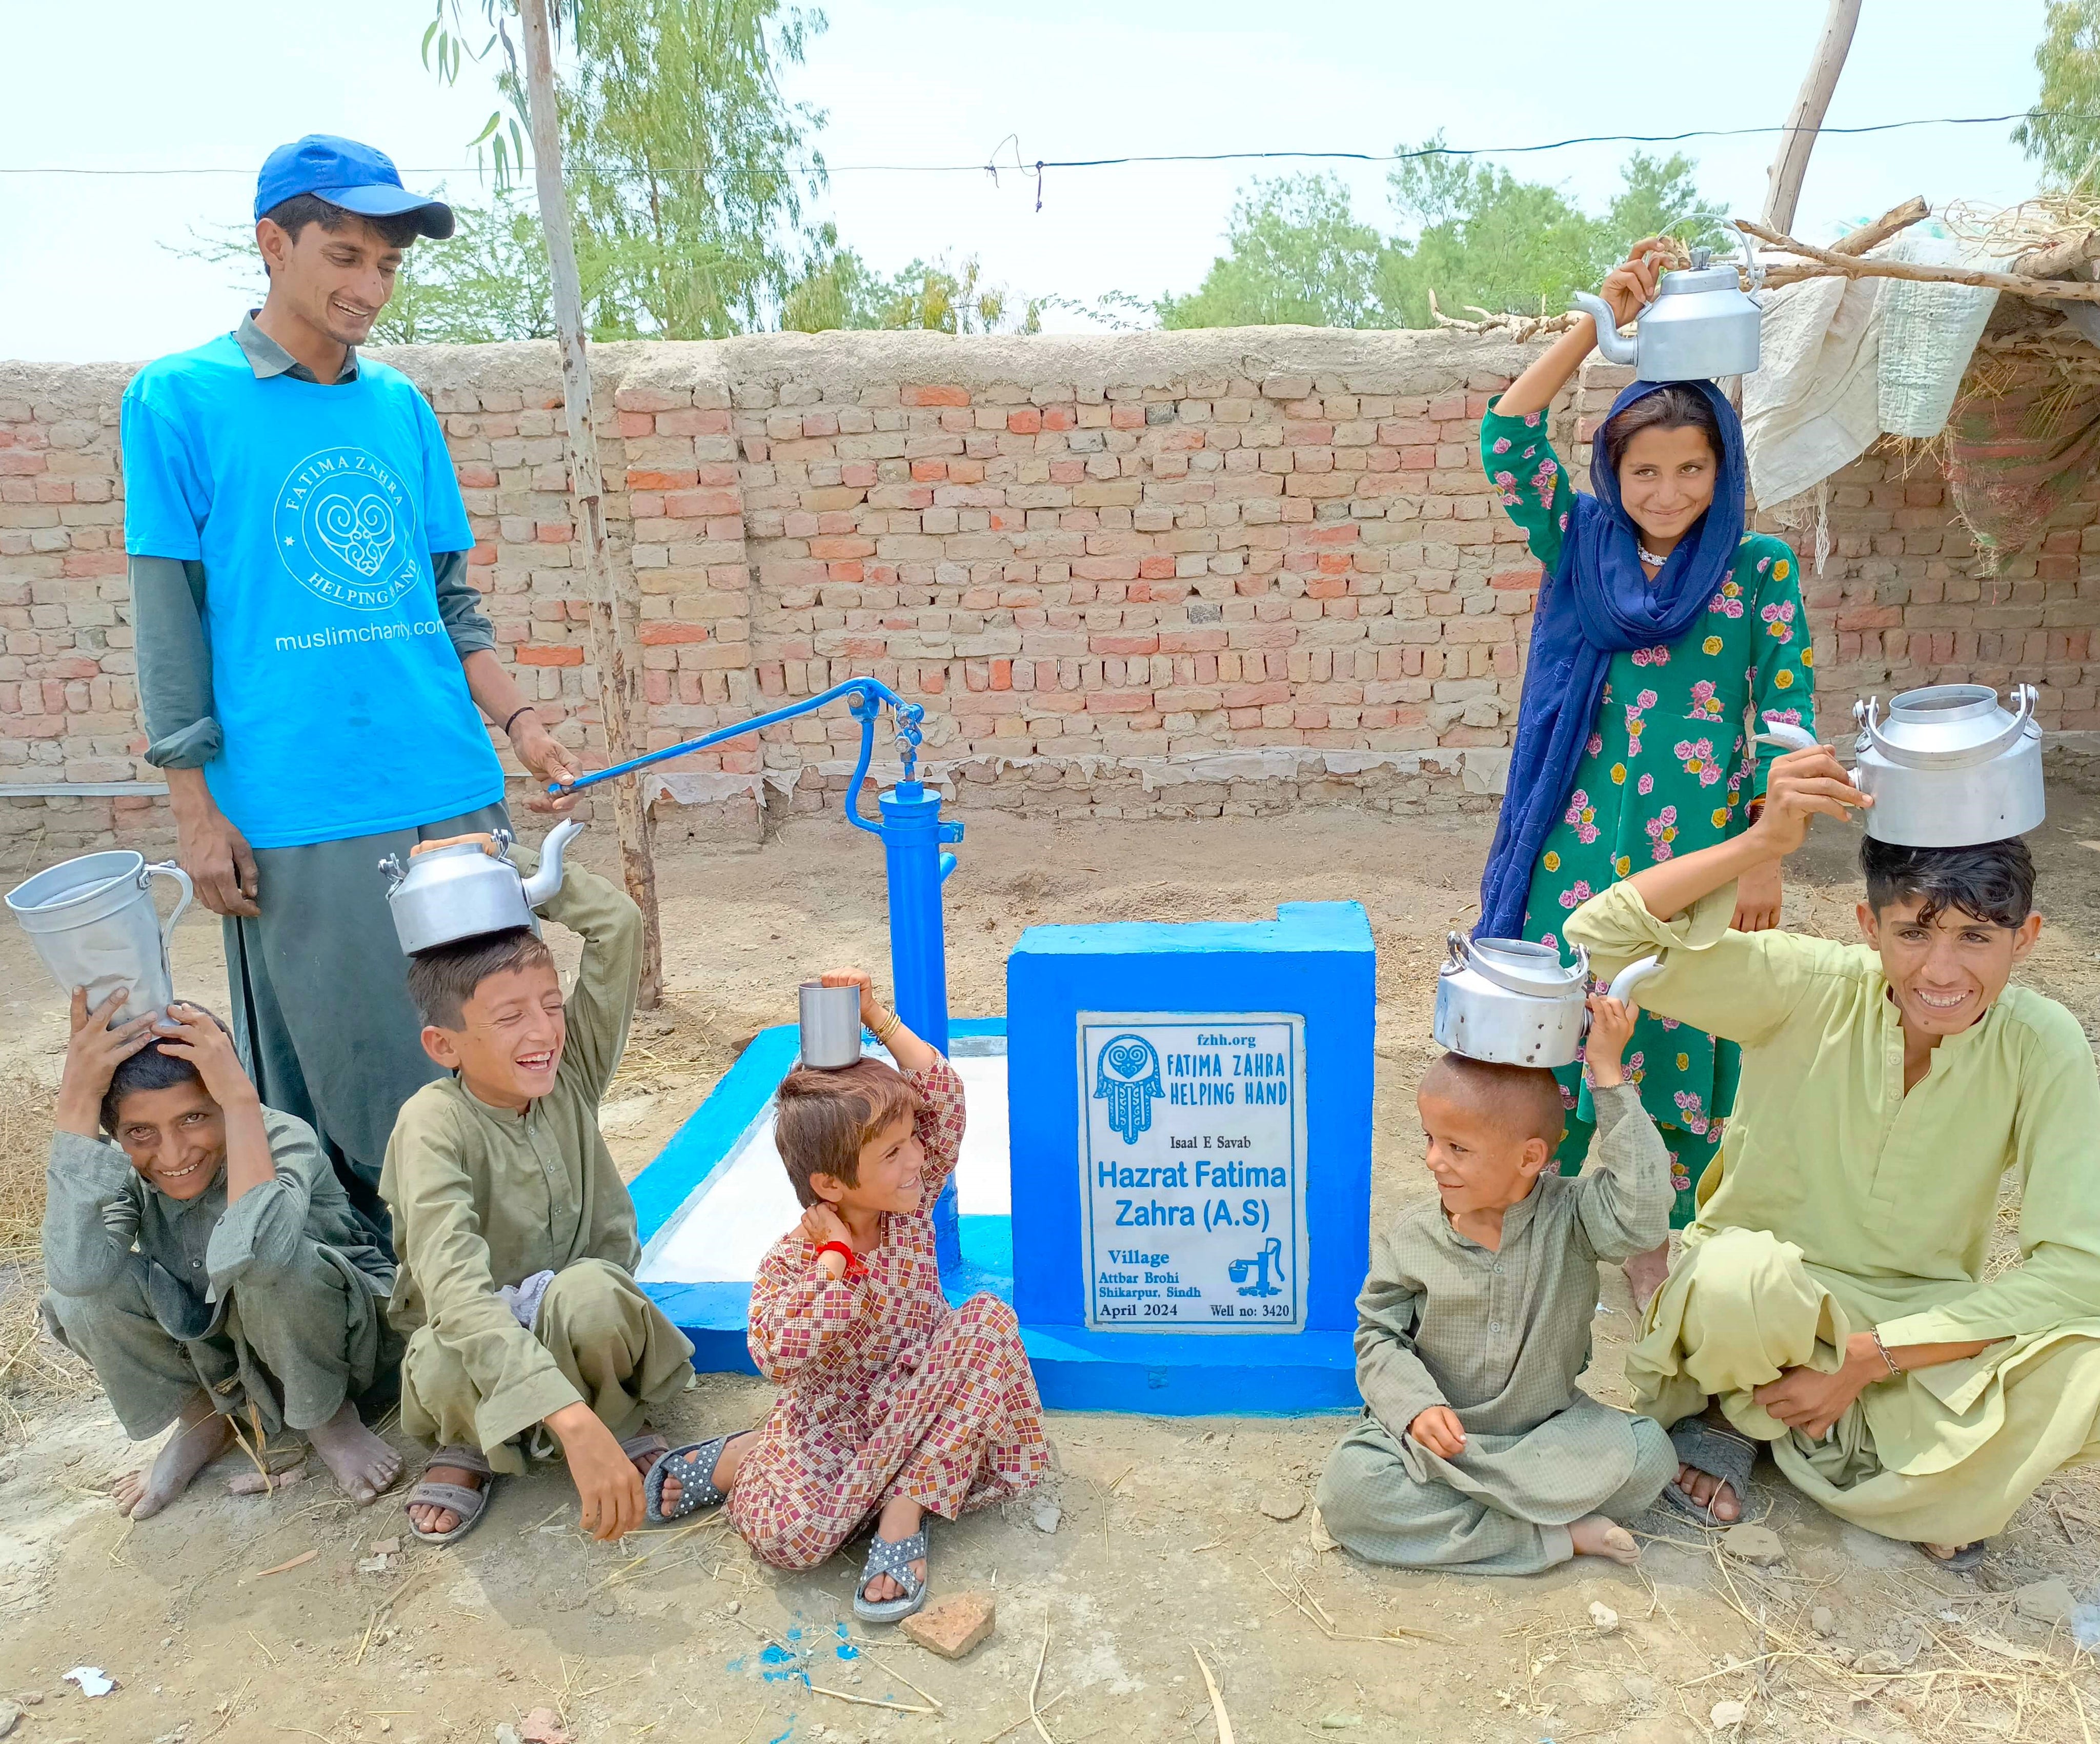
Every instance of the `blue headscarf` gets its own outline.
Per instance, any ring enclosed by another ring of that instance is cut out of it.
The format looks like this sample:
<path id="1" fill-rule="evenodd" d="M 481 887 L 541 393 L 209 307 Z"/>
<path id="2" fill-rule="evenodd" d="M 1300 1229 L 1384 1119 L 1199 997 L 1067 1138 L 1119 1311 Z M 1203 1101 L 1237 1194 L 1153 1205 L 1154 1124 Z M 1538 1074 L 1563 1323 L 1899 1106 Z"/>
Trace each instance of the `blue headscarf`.
<path id="1" fill-rule="evenodd" d="M 1586 743 L 1595 728 L 1602 692 L 1614 652 L 1673 644 L 1691 630 L 1731 574 L 1744 531 L 1746 471 L 1740 421 L 1710 381 L 1672 384 L 1638 381 L 1617 397 L 1606 421 L 1665 385 L 1685 385 L 1703 394 L 1718 420 L 1723 445 L 1713 502 L 1650 584 L 1638 557 L 1639 531 L 1622 506 L 1617 474 L 1598 442 L 1591 469 L 1592 495 L 1576 494 L 1559 566 L 1542 588 L 1536 610 L 1504 801 L 1482 881 L 1478 936 L 1520 937 L 1534 865 L 1568 795 Z"/>

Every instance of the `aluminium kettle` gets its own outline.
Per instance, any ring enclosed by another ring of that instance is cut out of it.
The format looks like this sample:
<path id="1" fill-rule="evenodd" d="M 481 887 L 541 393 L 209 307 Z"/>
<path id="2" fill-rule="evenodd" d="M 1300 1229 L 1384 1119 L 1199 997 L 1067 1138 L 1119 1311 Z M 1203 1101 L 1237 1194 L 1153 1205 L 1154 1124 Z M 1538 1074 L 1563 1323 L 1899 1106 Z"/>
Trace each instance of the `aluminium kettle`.
<path id="1" fill-rule="evenodd" d="M 1436 1043 L 1467 1058 L 1492 1063 L 1553 1068 L 1575 1061 L 1587 1029 L 1588 953 L 1578 945 L 1573 968 L 1564 966 L 1556 949 L 1522 940 L 1466 937 L 1454 931 L 1447 935 L 1447 959 L 1440 968 L 1432 1033 Z M 1661 967 L 1652 955 L 1626 966 L 1610 984 L 1610 997 L 1622 999 Z"/>
<path id="2" fill-rule="evenodd" d="M 2032 716 L 2039 694 L 2032 685 L 2014 685 L 2009 709 L 1989 685 L 1956 684 L 1919 688 L 1895 696 L 1884 723 L 1877 697 L 1855 702 L 1855 785 L 1875 802 L 1863 814 L 1868 835 L 1893 845 L 1925 848 L 1968 847 L 2006 839 L 2037 828 L 2046 817 L 2040 729 Z M 1761 738 L 1795 749 L 1811 748 L 1816 742 L 1800 727 L 1768 720 Z"/>
<path id="3" fill-rule="evenodd" d="M 1654 299 L 1639 314 L 1633 338 L 1621 336 L 1613 312 L 1600 297 L 1587 293 L 1574 293 L 1571 302 L 1595 320 L 1598 351 L 1608 363 L 1634 366 L 1639 380 L 1659 382 L 1702 380 L 1749 373 L 1759 367 L 1762 307 L 1742 289 L 1732 264 L 1713 265 L 1710 250 L 1698 247 L 1691 251 L 1692 266 L 1661 274 Z M 1737 230 L 1752 288 L 1761 284 L 1764 272 L 1746 235 Z"/>
<path id="4" fill-rule="evenodd" d="M 584 826 L 572 818 L 560 823 L 545 839 L 539 870 L 527 879 L 507 857 L 514 839 L 507 829 L 492 832 L 500 852 L 492 856 L 476 840 L 457 843 L 412 856 L 405 867 L 396 856 L 379 861 L 379 870 L 389 879 L 388 904 L 401 949 L 408 955 L 487 933 L 536 927 L 533 909 L 554 895 L 562 883 L 563 849 Z"/>

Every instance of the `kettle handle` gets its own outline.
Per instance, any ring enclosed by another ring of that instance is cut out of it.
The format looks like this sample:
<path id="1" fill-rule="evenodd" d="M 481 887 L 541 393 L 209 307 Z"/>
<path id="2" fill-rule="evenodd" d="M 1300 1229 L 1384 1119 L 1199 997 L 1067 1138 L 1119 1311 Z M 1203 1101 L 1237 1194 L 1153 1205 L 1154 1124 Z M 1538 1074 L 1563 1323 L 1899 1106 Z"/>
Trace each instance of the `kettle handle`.
<path id="1" fill-rule="evenodd" d="M 1813 734 L 1795 723 L 1774 720 L 1768 712 L 1765 717 L 1765 729 L 1754 736 L 1756 742 L 1776 744 L 1791 751 L 1815 749 L 1820 742 Z"/>
<path id="2" fill-rule="evenodd" d="M 1440 967 L 1440 974 L 1448 974 L 1463 968 L 1470 960 L 1468 941 L 1463 935 L 1455 931 L 1447 931 L 1447 956 L 1445 962 Z"/>
<path id="3" fill-rule="evenodd" d="M 164 952 L 171 950 L 170 937 L 174 927 L 192 902 L 194 892 L 193 881 L 175 861 L 147 864 L 140 875 L 141 889 L 146 887 L 147 880 L 153 877 L 171 878 L 179 887 L 179 897 L 174 909 L 161 923 L 161 934 Z"/>
<path id="4" fill-rule="evenodd" d="M 1870 747 L 1888 762 L 1915 769 L 1943 769 L 1970 767 L 1989 761 L 2012 750 L 2031 724 L 2038 700 L 2038 689 L 2031 685 L 2021 684 L 2013 686 L 2014 718 L 2006 728 L 1992 741 L 1950 756 L 1912 751 L 1894 743 L 1878 732 L 1878 698 L 1870 697 L 1856 701 L 1853 710 L 1864 748 Z"/>
<path id="5" fill-rule="evenodd" d="M 1758 256 L 1749 236 L 1739 225 L 1732 222 L 1726 227 L 1735 231 L 1745 258 L 1745 275 L 1747 281 L 1746 291 L 1754 294 L 1762 287 L 1767 270 Z"/>

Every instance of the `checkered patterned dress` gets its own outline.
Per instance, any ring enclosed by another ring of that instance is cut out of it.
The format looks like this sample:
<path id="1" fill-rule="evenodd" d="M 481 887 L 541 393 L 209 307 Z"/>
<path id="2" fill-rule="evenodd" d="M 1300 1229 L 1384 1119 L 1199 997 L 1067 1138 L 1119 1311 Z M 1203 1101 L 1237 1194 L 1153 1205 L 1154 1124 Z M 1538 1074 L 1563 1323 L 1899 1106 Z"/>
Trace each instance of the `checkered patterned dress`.
<path id="1" fill-rule="evenodd" d="M 947 1520 L 1032 1487 L 1048 1462 L 1039 1397 L 1011 1308 L 986 1293 L 951 1310 L 940 1288 L 931 1211 L 957 1160 L 965 1121 L 963 1084 L 945 1059 L 921 1073 L 907 1074 L 924 1101 L 915 1128 L 926 1153 L 920 1206 L 913 1214 L 886 1216 L 882 1243 L 835 1282 L 818 1263 L 816 1247 L 796 1231 L 779 1240 L 761 1263 L 752 1288 L 748 1342 L 758 1369 L 781 1389 L 756 1447 L 741 1465 L 727 1505 L 732 1525 L 763 1561 L 787 1569 L 814 1566 L 846 1542 L 893 1496 L 905 1495 Z"/>

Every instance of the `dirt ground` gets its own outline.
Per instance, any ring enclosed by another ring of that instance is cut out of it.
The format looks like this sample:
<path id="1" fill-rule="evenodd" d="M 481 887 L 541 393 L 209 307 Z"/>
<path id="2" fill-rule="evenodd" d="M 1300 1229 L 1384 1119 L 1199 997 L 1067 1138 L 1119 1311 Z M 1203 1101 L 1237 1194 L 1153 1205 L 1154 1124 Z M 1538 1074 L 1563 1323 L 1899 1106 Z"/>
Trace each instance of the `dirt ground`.
<path id="1" fill-rule="evenodd" d="M 228 1496 L 236 1452 L 160 1517 L 129 1526 L 104 1492 L 141 1458 L 61 1351 L 0 1332 L 0 1694 L 27 1704 L 17 1737 L 154 1744 L 274 1737 L 488 1744 L 535 1707 L 554 1708 L 577 1738 L 937 1744 L 1234 1737 L 1255 1744 L 1307 1735 L 1480 1741 L 2014 1738 L 2089 1741 L 2100 1724 L 2100 1682 L 2063 1626 L 2023 1615 L 2017 1589 L 2056 1576 L 2085 1599 L 2100 1530 L 2100 1491 L 2079 1473 L 2045 1485 L 1973 1575 L 1957 1575 L 1811 1509 L 1762 1469 L 1755 1502 L 1786 1552 L 1765 1568 L 1723 1557 L 1707 1534 L 1652 1514 L 1639 1570 L 1579 1561 L 1538 1579 L 1485 1580 L 1369 1568 L 1321 1541 L 1308 1493 L 1343 1421 L 1052 1415 L 1060 1471 L 1044 1495 L 934 1533 L 935 1593 L 979 1588 L 997 1595 L 997 1633 L 960 1664 L 850 1623 L 851 1564 L 788 1577 L 756 1565 L 715 1521 L 601 1548 L 576 1532 L 575 1498 L 558 1467 L 501 1485 L 482 1527 L 456 1549 L 373 1550 L 403 1529 L 397 1500 L 355 1508 L 322 1473 L 269 1500 Z M 1386 820 L 1339 809 L 1276 820 L 1061 824 L 976 814 L 948 907 L 952 1008 L 960 1015 L 1003 1011 L 1005 953 L 1035 921 L 1268 917 L 1280 901 L 1354 897 L 1370 910 L 1380 956 L 1374 1218 L 1428 1189 L 1412 1108 L 1444 931 L 1468 919 L 1487 820 Z M 887 966 L 879 852 L 836 821 L 793 822 L 761 847 L 678 846 L 662 857 L 668 1020 L 640 1033 L 605 1116 L 624 1169 L 645 1164 L 755 1028 L 791 1018 L 796 979 L 842 961 Z M 2093 1024 L 2100 1013 L 2100 803 L 2064 791 L 2037 843 L 2049 925 L 2025 977 Z M 42 1166 L 38 1101 L 55 1080 L 63 1015 L 18 934 L 0 935 L 0 1077 L 19 1081 L 1 1138 Z M 1788 892 L 1789 925 L 1853 936 L 1848 842 L 1834 830 L 1805 855 Z M 700 1377 L 666 1428 L 696 1432 L 756 1421 L 769 1396 L 753 1379 Z M 1602 1269 L 1590 1388 L 1617 1403 L 1630 1303 L 1616 1269 Z M 197 915 L 179 928 L 178 985 L 210 1001 L 223 994 L 216 923 Z M 117 1688 L 90 1701 L 61 1678 L 82 1664 L 104 1668 Z M 28 1271 L 17 1270 L 0 1328 L 24 1328 Z"/>

